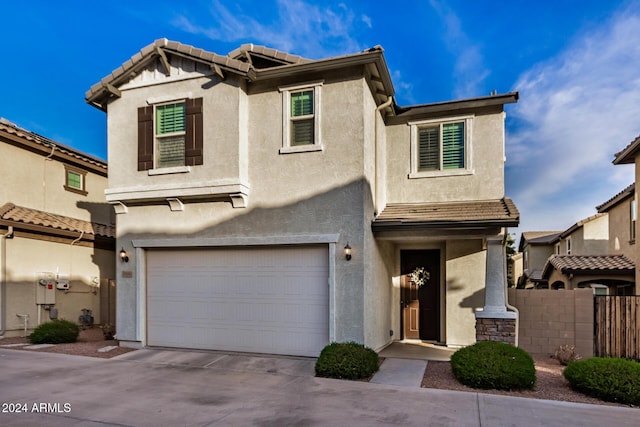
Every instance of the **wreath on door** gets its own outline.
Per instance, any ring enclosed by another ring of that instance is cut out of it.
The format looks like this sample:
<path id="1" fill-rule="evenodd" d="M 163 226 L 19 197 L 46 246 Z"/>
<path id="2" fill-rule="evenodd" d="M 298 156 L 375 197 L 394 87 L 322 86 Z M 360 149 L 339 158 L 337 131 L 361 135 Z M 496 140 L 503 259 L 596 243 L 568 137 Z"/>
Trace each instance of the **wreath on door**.
<path id="1" fill-rule="evenodd" d="M 428 270 L 424 267 L 417 267 L 410 275 L 410 281 L 416 284 L 419 288 L 427 284 L 430 278 L 430 274 Z"/>

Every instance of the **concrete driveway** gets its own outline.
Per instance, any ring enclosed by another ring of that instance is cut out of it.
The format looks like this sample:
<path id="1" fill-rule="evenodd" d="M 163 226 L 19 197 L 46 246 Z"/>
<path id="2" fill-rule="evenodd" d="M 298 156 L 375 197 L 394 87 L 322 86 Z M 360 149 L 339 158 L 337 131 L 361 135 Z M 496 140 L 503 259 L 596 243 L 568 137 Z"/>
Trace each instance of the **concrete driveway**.
<path id="1" fill-rule="evenodd" d="M 308 368 L 314 363 L 308 359 L 286 358 L 258 358 L 254 356 L 188 352 L 155 353 L 151 350 L 136 351 L 111 360 L 76 356 L 0 349 L 0 425 L 7 426 L 217 426 L 287 426 L 370 426 L 374 425 L 459 426 L 566 426 L 579 424 L 583 426 L 636 426 L 640 413 L 638 409 L 566 403 L 471 393 L 315 378 Z"/>

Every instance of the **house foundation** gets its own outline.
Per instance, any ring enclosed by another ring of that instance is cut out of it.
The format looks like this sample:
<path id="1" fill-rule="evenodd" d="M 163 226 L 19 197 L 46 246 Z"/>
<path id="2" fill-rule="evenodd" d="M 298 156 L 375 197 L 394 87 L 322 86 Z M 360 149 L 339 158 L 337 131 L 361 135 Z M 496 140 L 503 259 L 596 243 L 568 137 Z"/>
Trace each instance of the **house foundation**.
<path id="1" fill-rule="evenodd" d="M 498 341 L 516 345 L 516 319 L 494 318 L 476 318 L 476 341 Z"/>

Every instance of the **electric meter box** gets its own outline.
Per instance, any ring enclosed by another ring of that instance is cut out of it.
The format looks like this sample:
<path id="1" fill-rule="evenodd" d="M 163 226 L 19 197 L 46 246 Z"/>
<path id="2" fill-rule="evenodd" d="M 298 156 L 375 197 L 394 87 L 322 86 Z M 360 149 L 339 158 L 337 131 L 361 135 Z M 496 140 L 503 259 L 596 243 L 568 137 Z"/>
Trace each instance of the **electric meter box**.
<path id="1" fill-rule="evenodd" d="M 69 290 L 70 286 L 69 283 L 70 279 L 68 274 L 57 274 L 56 288 L 60 290 Z"/>
<path id="2" fill-rule="evenodd" d="M 41 305 L 51 305 L 55 304 L 56 275 L 55 273 L 47 272 L 41 272 L 36 274 L 36 304 Z"/>

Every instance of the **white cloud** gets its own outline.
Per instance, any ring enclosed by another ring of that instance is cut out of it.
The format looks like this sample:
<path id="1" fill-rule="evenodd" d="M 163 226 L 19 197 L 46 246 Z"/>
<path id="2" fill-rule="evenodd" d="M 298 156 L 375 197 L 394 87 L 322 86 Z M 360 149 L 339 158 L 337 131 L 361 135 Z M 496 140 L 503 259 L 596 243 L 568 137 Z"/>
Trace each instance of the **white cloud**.
<path id="1" fill-rule="evenodd" d="M 615 153 L 623 149 L 640 132 L 640 76 L 637 71 L 640 67 L 640 15 L 637 10 L 627 9 L 618 13 L 597 28 L 591 28 L 576 36 L 574 41 L 564 52 L 524 73 L 515 86 L 521 96 L 520 102 L 509 110 L 514 120 L 514 128 L 508 135 L 508 152 L 507 187 L 521 210 L 523 219 L 521 229 L 561 229 L 595 212 L 595 206 L 607 200 L 633 181 L 633 167 L 613 166 L 611 162 Z"/>
<path id="2" fill-rule="evenodd" d="M 189 33 L 200 34 L 212 39 L 226 42 L 243 41 L 250 41 L 263 44 L 274 48 L 314 59 L 361 51 L 363 49 L 352 35 L 359 24 L 371 27 L 371 19 L 363 14 L 359 19 L 343 2 L 334 8 L 317 6 L 300 0 L 277 0 L 276 5 L 276 17 L 273 22 L 263 23 L 240 10 L 232 10 L 217 0 L 213 0 L 210 10 L 211 16 L 202 19 L 207 25 L 197 24 L 201 18 L 194 19 L 181 15 L 174 19 L 173 25 Z"/>
<path id="3" fill-rule="evenodd" d="M 443 2 L 436 0 L 431 0 L 430 5 L 442 20 L 445 29 L 442 33 L 445 44 L 455 59 L 455 63 L 453 72 L 454 88 L 454 96 L 457 98 L 466 98 L 479 96 L 480 89 L 483 82 L 490 74 L 489 70 L 484 66 L 484 61 L 480 47 L 469 38 L 463 29 L 461 21 L 456 14 L 453 9 Z"/>

